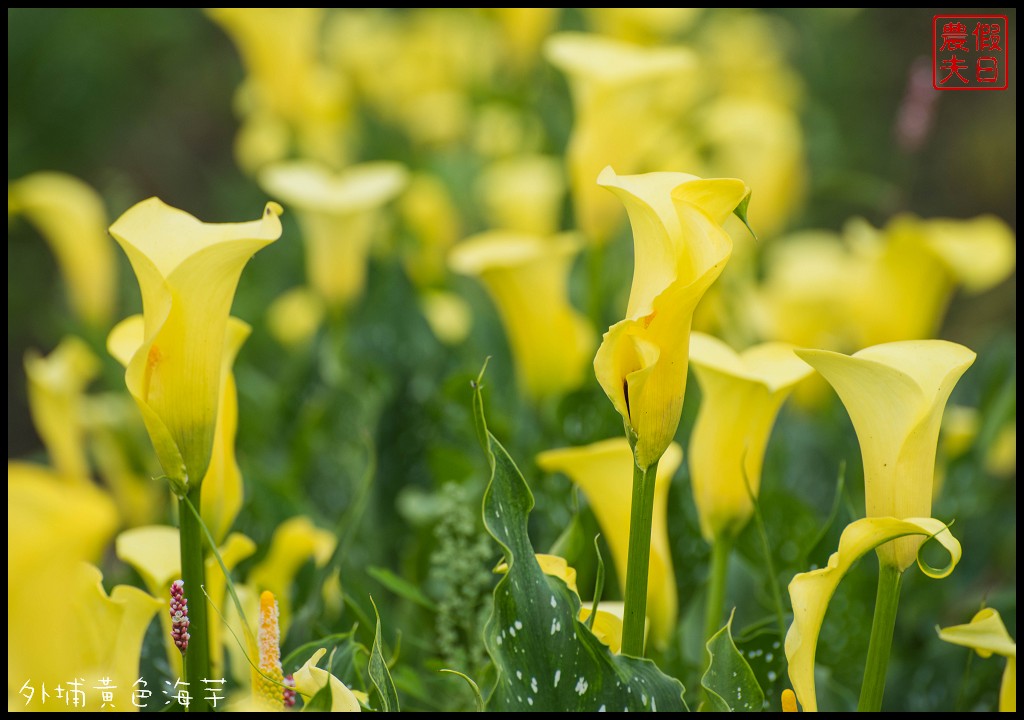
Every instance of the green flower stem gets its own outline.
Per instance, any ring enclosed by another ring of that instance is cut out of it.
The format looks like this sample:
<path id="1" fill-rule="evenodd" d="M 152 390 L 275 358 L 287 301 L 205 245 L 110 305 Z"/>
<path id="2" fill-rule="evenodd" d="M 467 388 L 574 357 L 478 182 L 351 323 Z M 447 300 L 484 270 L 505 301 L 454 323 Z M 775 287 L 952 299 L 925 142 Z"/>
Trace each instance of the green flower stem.
<path id="1" fill-rule="evenodd" d="M 624 614 L 622 648 L 623 654 L 642 658 L 644 646 L 649 565 L 656 475 L 658 462 L 654 461 L 647 469 L 641 469 L 634 464 L 632 501 L 624 601 Z"/>
<path id="2" fill-rule="evenodd" d="M 897 612 L 902 575 L 900 569 L 880 562 L 877 594 L 871 633 L 862 687 L 858 705 L 858 712 L 880 712 L 885 686 L 886 675 Z"/>
<path id="3" fill-rule="evenodd" d="M 725 601 L 725 595 L 729 561 L 734 543 L 734 539 L 728 535 L 724 534 L 716 538 L 712 546 L 712 562 L 705 608 L 705 624 L 703 638 L 706 647 L 706 643 L 721 627 Z M 705 649 L 705 661 L 710 663 L 710 658 Z"/>
<path id="4" fill-rule="evenodd" d="M 190 638 L 186 656 L 186 680 L 191 697 L 188 712 L 210 711 L 205 697 L 203 679 L 211 679 L 207 604 L 204 592 L 205 584 L 203 531 L 197 514 L 200 503 L 200 487 L 195 487 L 189 491 L 188 497 L 179 499 L 180 548 L 182 575 L 186 596 L 189 601 Z M 197 509 L 195 513 L 189 507 L 189 502 Z"/>

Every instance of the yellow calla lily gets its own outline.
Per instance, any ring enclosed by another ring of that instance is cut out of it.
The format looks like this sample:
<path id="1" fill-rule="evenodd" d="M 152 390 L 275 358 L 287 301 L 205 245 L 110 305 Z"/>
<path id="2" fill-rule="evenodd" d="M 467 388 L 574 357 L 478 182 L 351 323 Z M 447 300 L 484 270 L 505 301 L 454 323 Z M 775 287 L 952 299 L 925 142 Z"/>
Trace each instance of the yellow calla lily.
<path id="1" fill-rule="evenodd" d="M 217 8 L 207 10 L 208 16 L 225 30 L 237 47 L 249 76 L 239 92 L 238 104 L 244 123 L 236 144 L 239 163 L 251 173 L 264 164 L 284 159 L 293 143 L 301 156 L 340 166 L 347 154 L 346 141 L 351 112 L 350 90 L 344 75 L 331 71 L 320 57 L 320 34 L 325 13 L 323 8 Z"/>
<path id="2" fill-rule="evenodd" d="M 435 336 L 443 343 L 454 346 L 463 342 L 470 332 L 472 325 L 472 311 L 468 303 L 460 296 L 452 292 L 446 291 L 430 290 L 423 293 L 420 298 L 420 306 L 426 320 Z"/>
<path id="3" fill-rule="evenodd" d="M 552 235 L 560 229 L 565 182 L 560 161 L 554 157 L 538 155 L 525 155 L 495 161 L 484 170 L 477 182 L 476 189 L 488 224 L 493 228 L 543 236 Z"/>
<path id="4" fill-rule="evenodd" d="M 237 318 L 229 316 L 222 362 L 222 378 L 211 460 L 201 486 L 201 516 L 217 543 L 224 539 L 233 523 L 241 507 L 244 491 L 241 474 L 235 458 L 235 439 L 237 428 L 237 390 L 232 369 L 235 358 L 251 332 L 251 326 Z M 140 314 L 125 319 L 116 325 L 108 337 L 108 350 L 120 363 L 128 365 L 142 343 L 144 335 L 144 318 Z"/>
<path id="5" fill-rule="evenodd" d="M 134 528 L 118 534 L 115 543 L 115 551 L 119 559 L 131 566 L 138 572 L 150 594 L 156 598 L 167 599 L 171 583 L 181 577 L 178 528 L 157 525 Z M 227 594 L 226 578 L 212 553 L 205 561 L 206 593 L 211 609 L 211 618 L 219 618 L 217 611 L 224 613 Z M 227 537 L 219 549 L 221 557 L 229 571 L 256 551 L 256 545 L 251 539 L 239 533 L 233 533 Z M 215 620 L 209 624 L 211 666 L 216 673 L 223 668 L 224 642 L 234 643 L 234 639 L 224 634 L 221 621 Z M 182 665 L 180 652 L 168 642 L 167 655 L 171 668 L 180 674 Z M 193 605 L 203 601 L 204 592 L 200 589 L 184 587 L 185 595 Z M 161 613 L 164 638 L 170 638 L 171 620 L 167 613 Z"/>
<path id="6" fill-rule="evenodd" d="M 339 679 L 327 670 L 322 669 L 316 666 L 326 653 L 326 648 L 319 648 L 293 675 L 296 692 L 303 696 L 307 702 L 329 684 L 331 691 L 331 712 L 361 712 L 360 704 L 355 694 Z"/>
<path id="7" fill-rule="evenodd" d="M 511 232 L 491 231 L 474 236 L 456 246 L 449 256 L 449 265 L 457 273 L 479 277 L 494 301 L 505 328 L 516 364 L 517 375 L 526 391 L 535 398 L 559 394 L 579 386 L 584 381 L 586 364 L 594 345 L 594 333 L 584 317 L 568 301 L 568 282 L 572 261 L 582 245 L 579 236 L 564 234 L 548 238 Z"/>
<path id="8" fill-rule="evenodd" d="M 928 517 L 931 513 L 932 493 L 938 435 L 945 404 L 955 384 L 977 356 L 965 346 L 939 340 L 892 342 L 867 348 L 849 356 L 825 350 L 796 350 L 797 355 L 817 370 L 835 389 L 848 411 L 859 439 L 863 459 L 867 517 Z M 914 562 L 923 539 L 905 538 L 878 548 L 879 561 L 903 571 Z"/>
<path id="9" fill-rule="evenodd" d="M 587 22 L 598 32 L 630 42 L 641 44 L 657 44 L 689 28 L 697 19 L 703 11 L 698 8 L 631 8 L 585 8 Z"/>
<path id="10" fill-rule="evenodd" d="M 363 292 L 370 249 L 382 221 L 381 208 L 400 194 L 408 181 L 408 172 L 401 164 L 389 162 L 368 163 L 351 167 L 337 174 L 316 163 L 297 161 L 270 165 L 260 172 L 259 181 L 264 190 L 296 210 L 306 247 L 306 266 L 309 282 L 332 310 L 339 310 L 359 297 Z"/>
<path id="11" fill-rule="evenodd" d="M 283 293 L 273 300 L 267 310 L 266 317 L 268 329 L 273 337 L 284 346 L 292 348 L 304 345 L 314 337 L 323 322 L 326 308 L 321 296 L 306 286 L 294 288 Z"/>
<path id="12" fill-rule="evenodd" d="M 100 373 L 99 361 L 84 342 L 74 337 L 67 337 L 45 358 L 31 351 L 25 357 L 25 369 L 28 382 L 28 400 L 33 422 L 47 450 L 51 462 L 60 475 L 70 482 L 87 482 L 90 473 L 86 453 L 82 410 L 85 388 Z"/>
<path id="13" fill-rule="evenodd" d="M 274 531 L 267 554 L 251 570 L 245 583 L 256 591 L 270 590 L 274 595 L 280 607 L 279 618 L 282 632 L 287 633 L 291 612 L 290 600 L 293 580 L 303 565 L 311 558 L 320 568 L 328 561 L 334 551 L 337 540 L 331 532 L 316 527 L 308 517 L 299 516 L 283 521 Z"/>
<path id="14" fill-rule="evenodd" d="M 208 224 L 153 197 L 130 208 L 109 229 L 127 255 L 139 280 L 144 310 L 144 340 L 132 356 L 126 371 L 126 385 L 139 406 L 159 459 L 177 494 L 183 494 L 200 483 L 210 464 L 223 375 L 223 359 L 231 303 L 242 269 L 254 253 L 281 235 L 280 206 L 269 202 L 261 219 L 246 223 Z"/>
<path id="15" fill-rule="evenodd" d="M 71 305 L 76 314 L 92 326 L 102 327 L 109 321 L 113 312 L 117 287 L 117 269 L 116 260 L 106 234 L 107 218 L 103 200 L 90 186 L 73 176 L 54 172 L 38 172 L 9 184 L 9 215 L 21 214 L 38 229 L 56 257 L 60 271 L 68 290 Z"/>
<path id="16" fill-rule="evenodd" d="M 449 249 L 461 236 L 461 219 L 450 192 L 445 184 L 439 177 L 424 173 L 413 175 L 406 190 L 397 202 L 397 209 L 404 223 L 415 239 L 415 245 L 411 248 L 404 250 L 403 259 L 408 275 L 415 285 L 420 288 L 429 287 L 443 282 L 447 274 L 446 257 Z"/>
<path id="17" fill-rule="evenodd" d="M 780 343 L 765 343 L 738 353 L 716 338 L 695 332 L 690 337 L 690 362 L 702 391 L 701 404 L 691 437 L 689 456 L 693 492 L 704 538 L 713 543 L 721 535 L 734 536 L 745 526 L 754 511 L 750 493 L 756 498 L 759 491 L 763 458 L 777 413 L 795 385 L 814 371 L 795 355 L 791 346 Z"/>
<path id="18" fill-rule="evenodd" d="M 838 551 L 830 557 L 825 567 L 795 576 L 788 587 L 795 617 L 785 639 L 785 651 L 788 662 L 790 680 L 797 698 L 806 712 L 818 711 L 814 678 L 814 667 L 817 642 L 829 603 L 839 583 L 856 561 L 871 550 L 908 536 L 924 536 L 917 544 L 932 537 L 950 554 L 950 561 L 945 567 L 936 569 L 917 561 L 925 575 L 934 578 L 943 578 L 953 571 L 961 556 L 961 546 L 943 523 L 933 518 L 909 518 L 904 520 L 890 517 L 870 517 L 855 521 L 845 528 L 840 538 Z"/>
<path id="19" fill-rule="evenodd" d="M 129 697 L 136 679 L 143 634 L 161 603 L 139 590 L 124 586 L 115 587 L 109 598 L 102 588 L 100 571 L 85 562 L 98 559 L 117 525 L 117 513 L 109 497 L 86 483 L 70 485 L 49 468 L 23 463 L 8 463 L 8 589 L 9 620 L 8 697 L 23 696 L 23 684 L 34 690 L 26 706 L 16 699 L 16 708 L 44 710 L 41 685 L 45 684 L 52 699 L 55 687 L 74 678 L 111 678 L 116 710 L 133 710 Z"/>
<path id="20" fill-rule="evenodd" d="M 636 439 L 635 450 L 636 465 L 644 470 L 659 459 L 674 437 L 679 422 L 686 382 L 690 327 L 694 310 L 704 293 L 722 271 L 731 254 L 732 240 L 720 225 L 750 194 L 743 182 L 735 179 L 703 179 L 680 173 L 653 173 L 620 177 L 610 168 L 604 169 L 597 182 L 612 191 L 625 204 L 634 232 L 635 261 L 632 286 L 625 319 L 608 328 L 593 362 L 598 381 Z"/>
<path id="21" fill-rule="evenodd" d="M 1010 636 L 998 612 L 992 608 L 984 608 L 973 617 L 970 623 L 938 629 L 939 638 L 947 642 L 973 649 L 984 659 L 996 654 L 1005 657 L 1007 661 L 1002 680 L 999 701 L 999 712 L 1016 712 L 1016 643 Z"/>
<path id="22" fill-rule="evenodd" d="M 679 109 L 687 103 L 685 96 L 696 79 L 696 55 L 682 47 L 647 48 L 596 35 L 581 33 L 557 33 L 545 42 L 544 50 L 547 60 L 567 75 L 575 112 L 574 125 L 567 152 L 567 162 L 577 224 L 592 242 L 605 243 L 621 223 L 615 202 L 594 187 L 594 179 L 607 164 L 629 172 L 644 171 L 659 163 L 659 146 Z"/>
<path id="23" fill-rule="evenodd" d="M 620 583 L 625 581 L 627 564 L 631 500 L 632 453 L 626 438 L 616 438 L 577 448 L 566 448 L 546 451 L 537 455 L 538 466 L 549 472 L 563 472 L 584 492 L 596 516 L 612 555 Z M 677 595 L 667 529 L 667 500 L 671 479 L 682 461 L 682 449 L 674 442 L 666 450 L 658 467 L 655 485 L 654 509 L 651 540 L 647 610 L 653 640 L 660 646 L 666 644 L 675 629 L 677 613 Z"/>
<path id="24" fill-rule="evenodd" d="M 557 24 L 560 8 L 488 8 L 484 11 L 497 20 L 500 27 L 507 55 L 511 65 L 521 72 L 530 69 L 536 62 L 540 46 L 543 40 Z"/>

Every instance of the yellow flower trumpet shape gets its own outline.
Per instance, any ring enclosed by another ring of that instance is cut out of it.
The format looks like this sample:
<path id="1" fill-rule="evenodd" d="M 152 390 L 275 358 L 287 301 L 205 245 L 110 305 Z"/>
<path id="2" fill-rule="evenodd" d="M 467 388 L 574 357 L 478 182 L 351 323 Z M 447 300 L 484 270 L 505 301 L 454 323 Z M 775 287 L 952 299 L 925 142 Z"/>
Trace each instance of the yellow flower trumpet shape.
<path id="1" fill-rule="evenodd" d="M 579 386 L 584 381 L 586 365 L 594 344 L 594 333 L 586 319 L 569 303 L 568 282 L 572 261 L 583 243 L 577 235 L 563 234 L 548 238 L 513 232 L 492 231 L 477 235 L 457 245 L 449 256 L 449 267 L 457 273 L 479 277 L 494 301 L 505 328 L 521 385 L 534 398 L 556 395 Z"/>
<path id="2" fill-rule="evenodd" d="M 408 173 L 404 166 L 390 162 L 374 162 L 351 167 L 339 173 L 334 173 L 314 162 L 295 161 L 269 165 L 259 175 L 259 182 L 265 191 L 296 211 L 306 247 L 306 266 L 309 283 L 321 296 L 330 309 L 337 311 L 354 302 L 363 293 L 370 249 L 383 221 L 381 209 L 402 192 L 408 180 Z"/>
<path id="3" fill-rule="evenodd" d="M 689 456 L 693 492 L 703 535 L 710 543 L 724 535 L 732 537 L 741 531 L 753 513 L 751 494 L 756 498 L 759 491 L 764 454 L 777 413 L 795 385 L 814 371 L 795 355 L 791 346 L 780 343 L 765 343 L 737 353 L 721 341 L 708 335 L 693 332 L 690 339 L 690 362 L 702 391 L 701 405 L 691 437 Z"/>
<path id="4" fill-rule="evenodd" d="M 253 254 L 281 236 L 280 206 L 269 202 L 260 220 L 244 223 L 206 224 L 154 197 L 130 208 L 109 229 L 127 255 L 139 280 L 144 310 L 144 338 L 127 365 L 126 384 L 139 407 L 159 460 L 176 493 L 182 495 L 203 480 L 211 461 L 221 388 L 224 381 L 223 362 L 230 308 L 241 272 Z"/>
<path id="5" fill-rule="evenodd" d="M 1002 679 L 999 701 L 999 712 L 1016 712 L 1016 643 L 1010 636 L 998 612 L 992 608 L 984 608 L 977 613 L 968 624 L 938 629 L 939 638 L 947 642 L 971 648 L 985 659 L 996 653 L 1006 658 L 1007 662 Z"/>
<path id="6" fill-rule="evenodd" d="M 25 359 L 25 369 L 28 382 L 28 401 L 33 422 L 46 448 L 52 464 L 59 474 L 68 482 L 88 482 L 89 468 L 85 445 L 85 427 L 83 413 L 86 387 L 100 373 L 99 361 L 82 340 L 70 335 L 63 340 L 51 354 L 45 357 L 29 351 Z"/>
<path id="7" fill-rule="evenodd" d="M 316 666 L 326 653 L 326 648 L 319 648 L 293 675 L 296 692 L 302 696 L 305 702 L 309 702 L 316 694 L 329 685 L 331 690 L 331 712 L 361 712 L 359 701 L 354 693 L 338 678 L 326 670 Z"/>
<path id="8" fill-rule="evenodd" d="M 619 176 L 610 168 L 604 168 L 597 182 L 612 191 L 625 204 L 633 229 L 635 259 L 632 285 L 625 319 L 608 328 L 594 360 L 596 377 L 635 440 L 635 462 L 643 470 L 657 461 L 674 438 L 679 422 L 686 382 L 692 315 L 702 296 L 720 274 L 732 252 L 732 241 L 721 224 L 749 198 L 749 188 L 738 179 L 703 179 L 680 173 L 653 173 Z"/>
<path id="9" fill-rule="evenodd" d="M 544 451 L 537 456 L 538 466 L 548 472 L 563 472 L 583 491 L 596 517 L 610 549 L 620 583 L 625 583 L 630 525 L 631 491 L 629 480 L 632 474 L 633 458 L 626 438 L 615 438 L 580 447 Z M 668 642 L 675 628 L 677 615 L 677 593 L 668 537 L 667 518 L 667 501 L 671 479 L 682 461 L 682 449 L 673 442 L 662 456 L 656 476 L 649 570 L 647 613 L 650 624 L 652 641 L 663 647 Z"/>
<path id="10" fill-rule="evenodd" d="M 216 542 L 223 541 L 241 508 L 244 492 L 241 474 L 235 456 L 235 443 L 238 415 L 237 389 L 232 369 L 235 358 L 251 332 L 251 326 L 237 318 L 229 317 L 223 357 L 223 381 L 221 385 L 211 461 L 201 487 L 201 515 Z M 108 349 L 119 362 L 126 365 L 142 343 L 144 330 L 144 316 L 134 315 L 117 324 L 108 337 Z"/>
<path id="11" fill-rule="evenodd" d="M 922 572 L 935 580 L 949 576 L 961 558 L 961 546 L 941 521 L 931 518 L 909 518 L 905 520 L 889 517 L 868 517 L 853 522 L 845 528 L 840 538 L 838 551 L 831 555 L 825 567 L 796 575 L 789 586 L 794 618 L 785 640 L 785 650 L 791 684 L 798 700 L 806 712 L 817 712 L 814 670 L 817 642 L 829 603 L 840 582 L 853 565 L 873 548 L 890 544 L 898 538 L 920 537 L 922 542 L 930 537 L 940 544 L 950 557 L 948 564 L 941 568 L 934 568 L 918 560 Z"/>
<path id="12" fill-rule="evenodd" d="M 593 181 L 602 168 L 610 164 L 628 172 L 648 171 L 660 162 L 659 149 L 681 106 L 688 104 L 685 96 L 694 85 L 697 62 L 694 53 L 682 47 L 648 48 L 586 33 L 559 33 L 547 39 L 544 49 L 546 59 L 567 75 L 575 113 L 574 125 L 567 152 L 567 165 L 578 227 L 595 243 L 605 243 L 619 226 L 618 211 L 614 202 L 594 187 Z"/>
<path id="13" fill-rule="evenodd" d="M 938 435 L 945 405 L 955 384 L 975 359 L 975 353 L 962 345 L 940 340 L 922 340 L 888 343 L 867 348 L 849 356 L 825 350 L 796 350 L 797 355 L 817 370 L 834 388 L 846 407 L 859 438 L 863 460 L 867 517 L 930 517 Z M 881 562 L 902 571 L 914 563 L 923 539 L 910 537 L 879 547 L 878 554 Z"/>
<path id="14" fill-rule="evenodd" d="M 56 257 L 61 274 L 68 288 L 72 308 L 78 316 L 94 327 L 103 327 L 110 320 L 116 299 L 117 281 L 116 259 L 106 234 L 107 218 L 103 200 L 89 185 L 69 175 L 53 172 L 38 172 L 9 184 L 9 216 L 21 214 L 38 229 Z"/>

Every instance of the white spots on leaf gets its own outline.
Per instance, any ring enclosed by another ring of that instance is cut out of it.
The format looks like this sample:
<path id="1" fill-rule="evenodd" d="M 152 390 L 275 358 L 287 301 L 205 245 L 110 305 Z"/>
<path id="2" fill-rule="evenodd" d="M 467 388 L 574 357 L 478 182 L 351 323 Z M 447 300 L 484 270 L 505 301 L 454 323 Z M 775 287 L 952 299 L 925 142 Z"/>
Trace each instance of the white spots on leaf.
<path id="1" fill-rule="evenodd" d="M 777 678 L 777 673 L 774 671 L 770 670 L 767 674 L 767 679 L 771 682 L 775 682 Z"/>
<path id="2" fill-rule="evenodd" d="M 769 652 L 765 655 L 765 661 L 769 663 L 773 661 L 774 657 L 773 653 Z"/>
<path id="3" fill-rule="evenodd" d="M 643 706 L 646 707 L 648 703 L 648 698 L 646 694 L 641 694 L 641 698 Z"/>
<path id="4" fill-rule="evenodd" d="M 575 689 L 576 693 L 581 696 L 587 691 L 588 687 L 588 683 L 584 677 L 580 676 L 576 684 Z"/>
<path id="5" fill-rule="evenodd" d="M 551 626 L 550 634 L 553 635 L 561 630 L 561 626 L 559 618 L 553 618 Z"/>
<path id="6" fill-rule="evenodd" d="M 523 623 L 519 620 L 514 621 L 514 625 L 517 630 L 521 630 L 523 627 Z"/>
<path id="7" fill-rule="evenodd" d="M 536 694 L 539 690 L 538 682 L 536 677 L 531 677 L 530 685 L 532 692 Z"/>
<path id="8" fill-rule="evenodd" d="M 511 626 L 510 626 L 508 630 L 512 637 L 515 637 L 516 633 L 516 631 L 515 627 Z"/>
<path id="9" fill-rule="evenodd" d="M 528 697 L 527 700 L 528 704 L 532 706 L 534 703 L 533 699 L 532 697 Z"/>
<path id="10" fill-rule="evenodd" d="M 500 636 L 496 636 L 496 644 L 500 646 L 501 644 L 502 646 L 502 637 Z"/>
<path id="11" fill-rule="evenodd" d="M 554 678 L 553 687 L 557 687 L 560 679 L 561 674 L 561 670 L 556 670 L 554 676 Z"/>
<path id="12" fill-rule="evenodd" d="M 656 701 L 654 697 L 652 695 L 651 700 L 651 708 L 652 712 L 657 712 L 656 705 Z"/>
<path id="13" fill-rule="evenodd" d="M 606 705 L 602 704 L 598 709 L 598 712 L 606 712 Z"/>
<path id="14" fill-rule="evenodd" d="M 552 595 L 550 599 L 550 603 L 552 608 L 556 608 L 557 604 L 556 599 L 554 595 Z"/>
<path id="15" fill-rule="evenodd" d="M 521 670 L 516 670 L 516 675 L 517 679 L 522 680 L 523 675 Z"/>

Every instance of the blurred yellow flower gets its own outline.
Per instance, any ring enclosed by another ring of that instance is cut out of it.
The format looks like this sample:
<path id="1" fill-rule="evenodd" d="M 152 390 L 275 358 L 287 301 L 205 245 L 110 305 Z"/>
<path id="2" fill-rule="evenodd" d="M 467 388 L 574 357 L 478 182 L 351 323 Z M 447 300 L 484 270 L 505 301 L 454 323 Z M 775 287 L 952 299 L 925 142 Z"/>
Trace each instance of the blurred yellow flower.
<path id="1" fill-rule="evenodd" d="M 598 180 L 625 204 L 633 229 L 635 253 L 633 281 L 625 319 L 609 327 L 593 361 L 597 379 L 635 439 L 635 457 L 638 468 L 644 469 L 655 463 L 672 441 L 679 422 L 686 383 L 690 328 L 693 312 L 701 298 L 722 271 L 731 254 L 732 241 L 721 225 L 750 194 L 743 182 L 735 179 L 703 179 L 680 173 L 654 173 L 620 176 L 607 167 Z"/>
<path id="2" fill-rule="evenodd" d="M 324 302 L 320 295 L 308 287 L 302 286 L 286 291 L 273 300 L 267 310 L 266 317 L 269 332 L 278 342 L 287 347 L 296 347 L 306 344 L 315 336 L 323 321 L 325 313 Z"/>
<path id="3" fill-rule="evenodd" d="M 630 525 L 632 452 L 625 438 L 615 438 L 580 447 L 551 450 L 540 453 L 537 457 L 538 466 L 549 472 L 563 472 L 583 491 L 598 521 L 610 549 L 620 583 L 625 583 Z M 671 479 L 681 463 L 683 450 L 674 442 L 666 450 L 658 467 L 655 483 L 654 509 L 651 540 L 647 610 L 653 640 L 662 648 L 666 645 L 675 629 L 677 613 L 677 592 L 668 538 L 667 515 L 667 502 Z"/>
<path id="4" fill-rule="evenodd" d="M 760 300 L 763 333 L 795 344 L 845 351 L 878 343 L 934 337 L 957 285 L 976 293 L 992 287 L 1010 275 L 1015 267 L 1015 240 L 1006 223 L 989 215 L 969 220 L 922 220 L 909 215 L 896 217 L 880 231 L 860 220 L 848 223 L 841 237 L 825 232 L 804 232 L 772 248 L 766 255 L 767 270 Z"/>
<path id="5" fill-rule="evenodd" d="M 75 337 L 67 337 L 45 358 L 30 350 L 25 359 L 25 370 L 28 381 L 28 403 L 33 422 L 47 450 L 51 462 L 59 475 L 69 482 L 87 482 L 90 474 L 85 444 L 85 427 L 84 423 L 85 389 L 99 374 L 100 366 L 98 359 L 83 341 Z"/>
<path id="6" fill-rule="evenodd" d="M 539 58 L 539 51 L 542 41 L 554 28 L 557 23 L 560 12 L 560 8 L 486 8 L 487 12 L 498 21 L 510 65 L 519 72 L 530 70 Z"/>
<path id="7" fill-rule="evenodd" d="M 22 215 L 38 229 L 56 257 L 61 274 L 67 286 L 72 310 L 87 323 L 96 327 L 105 327 L 113 314 L 117 288 L 117 270 L 116 259 L 106 234 L 107 218 L 103 200 L 89 185 L 69 175 L 53 172 L 39 172 L 9 183 L 9 216 Z"/>
<path id="8" fill-rule="evenodd" d="M 927 539 L 932 538 L 939 543 L 950 556 L 950 562 L 942 568 L 933 568 L 918 560 L 922 571 L 929 577 L 939 579 L 948 576 L 960 560 L 962 547 L 942 522 L 932 518 L 867 517 L 853 522 L 846 527 L 841 535 L 837 552 L 831 555 L 825 567 L 796 575 L 788 586 L 793 609 L 793 621 L 785 640 L 785 650 L 791 684 L 798 700 L 806 712 L 817 712 L 814 670 L 817 642 L 829 603 L 839 583 L 855 563 L 872 549 L 877 548 L 880 554 L 883 548 L 895 542 L 909 542 L 919 545 Z"/>
<path id="9" fill-rule="evenodd" d="M 492 228 L 545 236 L 554 234 L 560 229 L 565 183 L 561 162 L 554 157 L 538 155 L 522 155 L 495 161 L 485 168 L 475 185 L 487 222 Z"/>
<path id="10" fill-rule="evenodd" d="M 18 709 L 43 710 L 42 685 L 47 684 L 51 698 L 55 687 L 74 678 L 111 678 L 116 709 L 133 710 L 130 698 L 138 670 L 142 639 L 151 618 L 163 604 L 138 589 L 125 586 L 115 587 L 109 597 L 103 589 L 99 570 L 85 562 L 98 560 L 116 527 L 117 515 L 113 503 L 101 492 L 86 484 L 70 485 L 47 468 L 21 463 L 8 464 L 8 693 L 10 699 L 22 694 L 22 684 L 35 688 L 26 705 L 14 699 Z"/>
<path id="11" fill-rule="evenodd" d="M 924 340 L 882 344 L 864 349 L 851 356 L 824 350 L 796 350 L 797 355 L 817 370 L 833 386 L 849 413 L 860 442 L 863 459 L 867 517 L 930 517 L 938 434 L 945 405 L 955 384 L 976 358 L 975 353 L 962 345 L 940 340 Z M 882 546 L 877 552 L 882 563 L 904 570 L 915 562 L 922 538 L 907 538 Z"/>
<path id="12" fill-rule="evenodd" d="M 999 712 L 1016 712 L 1016 644 L 1010 636 L 998 612 L 992 608 L 984 608 L 977 613 L 968 624 L 938 629 L 939 638 L 945 641 L 973 649 L 984 659 L 996 654 L 1005 657 L 1007 662 L 1003 675 L 999 699 Z"/>
<path id="13" fill-rule="evenodd" d="M 690 441 L 689 460 L 693 492 L 704 537 L 711 542 L 723 535 L 733 537 L 741 531 L 753 513 L 751 494 L 756 498 L 760 488 L 762 464 L 767 444 L 777 413 L 795 385 L 814 371 L 795 355 L 791 346 L 780 343 L 765 343 L 738 353 L 716 338 L 695 332 L 690 337 L 690 362 L 702 391 L 701 403 Z"/>
<path id="14" fill-rule="evenodd" d="M 265 191 L 296 211 L 306 248 L 306 269 L 309 282 L 332 311 L 339 311 L 360 297 L 364 289 L 370 250 L 383 222 L 382 208 L 402 192 L 408 181 L 408 172 L 401 164 L 389 162 L 375 162 L 350 167 L 339 173 L 333 173 L 317 163 L 297 161 L 270 165 L 259 173 L 259 182 Z"/>
<path id="15" fill-rule="evenodd" d="M 337 167 L 345 162 L 348 151 L 346 144 L 351 112 L 350 89 L 344 76 L 331 70 L 320 56 L 320 36 L 325 11 L 321 8 L 213 8 L 205 12 L 226 31 L 237 47 L 249 76 L 239 91 L 238 104 L 243 123 L 236 146 L 239 162 L 250 173 L 268 163 L 284 159 L 294 146 L 300 157 L 318 160 Z"/>
<path id="16" fill-rule="evenodd" d="M 620 225 L 620 213 L 614 201 L 594 186 L 594 180 L 605 166 L 611 165 L 626 173 L 662 169 L 664 151 L 663 142 L 679 114 L 689 103 L 697 75 L 696 55 L 682 47 L 646 48 L 596 35 L 580 33 L 557 33 L 545 42 L 547 60 L 567 75 L 575 113 L 574 124 L 567 152 L 567 165 L 577 225 L 593 243 L 607 242 Z"/>
<path id="17" fill-rule="evenodd" d="M 472 326 L 472 311 L 467 302 L 460 296 L 453 292 L 437 290 L 426 290 L 420 297 L 420 306 L 426 320 L 435 336 L 443 343 L 454 346 L 464 341 Z"/>
<path id="18" fill-rule="evenodd" d="M 207 224 L 152 197 L 130 208 L 109 229 L 126 253 L 139 280 L 144 310 L 144 339 L 127 364 L 126 384 L 139 407 L 159 459 L 176 493 L 181 495 L 202 481 L 210 464 L 222 384 L 230 307 L 242 269 L 254 253 L 281 235 L 280 206 L 268 203 L 261 219 L 246 223 Z"/>
<path id="19" fill-rule="evenodd" d="M 447 276 L 446 258 L 449 248 L 455 244 L 461 236 L 461 219 L 448 187 L 439 177 L 424 173 L 412 175 L 407 188 L 397 202 L 398 213 L 415 240 L 413 247 L 403 248 L 403 260 L 409 277 L 419 289 L 441 284 Z"/>
<path id="20" fill-rule="evenodd" d="M 696 8 L 631 8 L 585 8 L 585 15 L 587 22 L 597 32 L 629 42 L 640 44 L 656 44 L 667 40 L 691 27 L 703 10 Z"/>
<path id="21" fill-rule="evenodd" d="M 594 333 L 586 318 L 569 303 L 568 284 L 571 265 L 582 244 L 578 235 L 563 234 L 548 238 L 513 232 L 491 231 L 474 236 L 457 245 L 449 255 L 449 266 L 457 273 L 478 277 L 493 299 L 506 330 L 521 386 L 534 398 L 556 395 L 578 387 L 584 381 L 586 365 L 594 344 Z"/>

